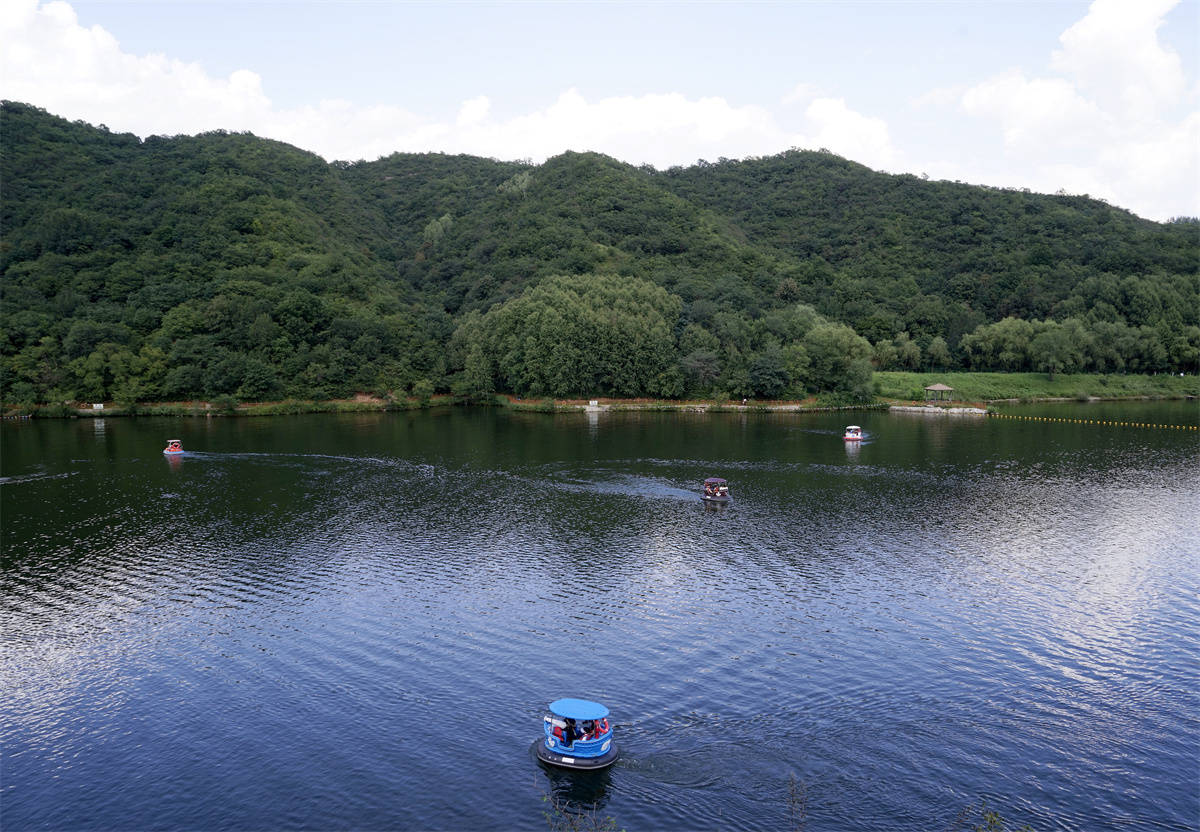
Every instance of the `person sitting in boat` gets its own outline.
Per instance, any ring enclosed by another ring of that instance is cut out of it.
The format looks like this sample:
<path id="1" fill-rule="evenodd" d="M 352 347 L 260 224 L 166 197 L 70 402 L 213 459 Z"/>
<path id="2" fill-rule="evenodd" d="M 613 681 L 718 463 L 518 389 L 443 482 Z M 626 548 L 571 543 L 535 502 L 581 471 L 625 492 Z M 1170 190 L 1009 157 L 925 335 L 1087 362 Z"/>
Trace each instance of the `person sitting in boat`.
<path id="1" fill-rule="evenodd" d="M 596 735 L 596 723 L 592 720 L 585 720 L 582 726 L 582 731 L 583 733 L 581 739 L 586 740 L 594 739 Z"/>
<path id="2" fill-rule="evenodd" d="M 573 718 L 567 717 L 565 720 L 565 726 L 562 731 L 563 739 L 563 743 L 569 748 L 575 740 L 581 738 L 581 734 Z"/>

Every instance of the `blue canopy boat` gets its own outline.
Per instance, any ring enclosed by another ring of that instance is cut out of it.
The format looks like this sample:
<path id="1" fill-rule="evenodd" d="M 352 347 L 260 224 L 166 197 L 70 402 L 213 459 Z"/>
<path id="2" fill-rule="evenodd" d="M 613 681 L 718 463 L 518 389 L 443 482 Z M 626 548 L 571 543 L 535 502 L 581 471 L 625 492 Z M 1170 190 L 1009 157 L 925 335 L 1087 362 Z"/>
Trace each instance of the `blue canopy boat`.
<path id="1" fill-rule="evenodd" d="M 584 770 L 605 768 L 617 760 L 618 750 L 608 721 L 609 709 L 598 703 L 583 699 L 563 698 L 548 704 L 549 714 L 543 718 L 544 739 L 535 741 L 535 749 L 538 759 L 548 764 L 567 768 Z"/>

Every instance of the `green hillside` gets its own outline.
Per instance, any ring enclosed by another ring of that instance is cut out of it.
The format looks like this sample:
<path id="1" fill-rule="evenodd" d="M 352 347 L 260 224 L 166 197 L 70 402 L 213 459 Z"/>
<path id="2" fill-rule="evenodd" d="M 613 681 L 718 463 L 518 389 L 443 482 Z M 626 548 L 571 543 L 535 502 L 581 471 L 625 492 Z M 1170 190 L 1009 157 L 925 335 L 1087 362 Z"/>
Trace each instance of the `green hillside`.
<path id="1" fill-rule="evenodd" d="M 335 168 L 312 154 L 251 136 L 216 133 L 192 137 L 138 139 L 56 119 L 31 107 L 4 105 L 0 173 L 4 188 L 2 227 L 4 393 L 6 400 L 162 400 L 233 395 L 253 400 L 293 394 L 321 398 L 359 389 L 406 385 L 445 373 L 442 347 L 453 328 L 448 314 L 419 300 L 390 264 L 387 227 Z"/>
<path id="2" fill-rule="evenodd" d="M 1200 361 L 1200 224 L 1191 219 L 1161 225 L 1087 198 L 1026 194 L 877 173 L 830 154 L 794 151 L 767 158 L 656 171 L 591 153 L 567 153 L 537 165 L 440 154 L 395 154 L 373 162 L 333 163 L 279 142 L 226 132 L 146 139 L 64 120 L 29 105 L 6 102 L 0 108 L 0 393 L 6 403 L 119 400 L 325 398 L 363 391 L 395 394 L 429 388 L 482 396 L 496 390 L 533 395 L 797 395 L 812 391 L 868 395 L 872 369 L 958 368 L 1057 372 L 1197 372 Z"/>
<path id="3" fill-rule="evenodd" d="M 825 313 L 847 322 L 872 341 L 906 331 L 915 338 L 941 335 L 953 344 L 978 325 L 1011 316 L 1029 320 L 1088 315 L 1139 325 L 1178 327 L 1189 314 L 1195 324 L 1200 227 L 1195 220 L 1159 225 L 1086 197 L 1041 195 L 881 174 L 826 152 L 790 151 L 774 157 L 672 169 L 656 177 L 675 193 L 733 219 L 752 243 L 790 254 L 802 265 L 807 278 L 798 295 Z"/>

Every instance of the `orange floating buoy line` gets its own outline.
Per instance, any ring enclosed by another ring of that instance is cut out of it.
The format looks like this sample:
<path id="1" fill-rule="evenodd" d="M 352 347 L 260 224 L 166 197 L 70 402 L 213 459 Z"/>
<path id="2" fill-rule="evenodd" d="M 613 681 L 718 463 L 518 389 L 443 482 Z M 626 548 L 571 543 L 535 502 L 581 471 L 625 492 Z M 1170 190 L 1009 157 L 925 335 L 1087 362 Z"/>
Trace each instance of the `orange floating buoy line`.
<path id="1" fill-rule="evenodd" d="M 989 412 L 989 416 L 994 418 L 1013 419 L 1027 421 L 1052 422 L 1125 427 L 1171 430 L 1188 430 L 1195 431 L 1200 430 L 1200 425 L 1177 425 L 1150 423 L 1123 422 L 1107 420 L 1074 419 L 1059 417 L 1049 417 L 1017 415 Z"/>

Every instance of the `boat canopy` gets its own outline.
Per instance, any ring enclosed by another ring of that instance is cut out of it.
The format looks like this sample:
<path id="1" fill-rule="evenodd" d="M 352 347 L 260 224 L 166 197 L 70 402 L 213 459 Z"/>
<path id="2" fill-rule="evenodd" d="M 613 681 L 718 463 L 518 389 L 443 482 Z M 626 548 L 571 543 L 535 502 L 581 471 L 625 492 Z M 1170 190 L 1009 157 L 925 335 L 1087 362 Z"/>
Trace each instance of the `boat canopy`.
<path id="1" fill-rule="evenodd" d="M 608 708 L 598 703 L 592 701 L 572 698 L 563 698 L 550 703 L 549 710 L 557 716 L 579 720 L 599 720 L 607 717 L 610 713 Z"/>
<path id="2" fill-rule="evenodd" d="M 705 484 L 726 484 L 726 480 L 722 478 L 715 477 L 711 477 L 704 480 Z"/>
<path id="3" fill-rule="evenodd" d="M 858 426 L 854 425 L 849 425 L 851 426 L 847 426 L 846 430 L 849 431 L 859 431 L 862 429 Z"/>

